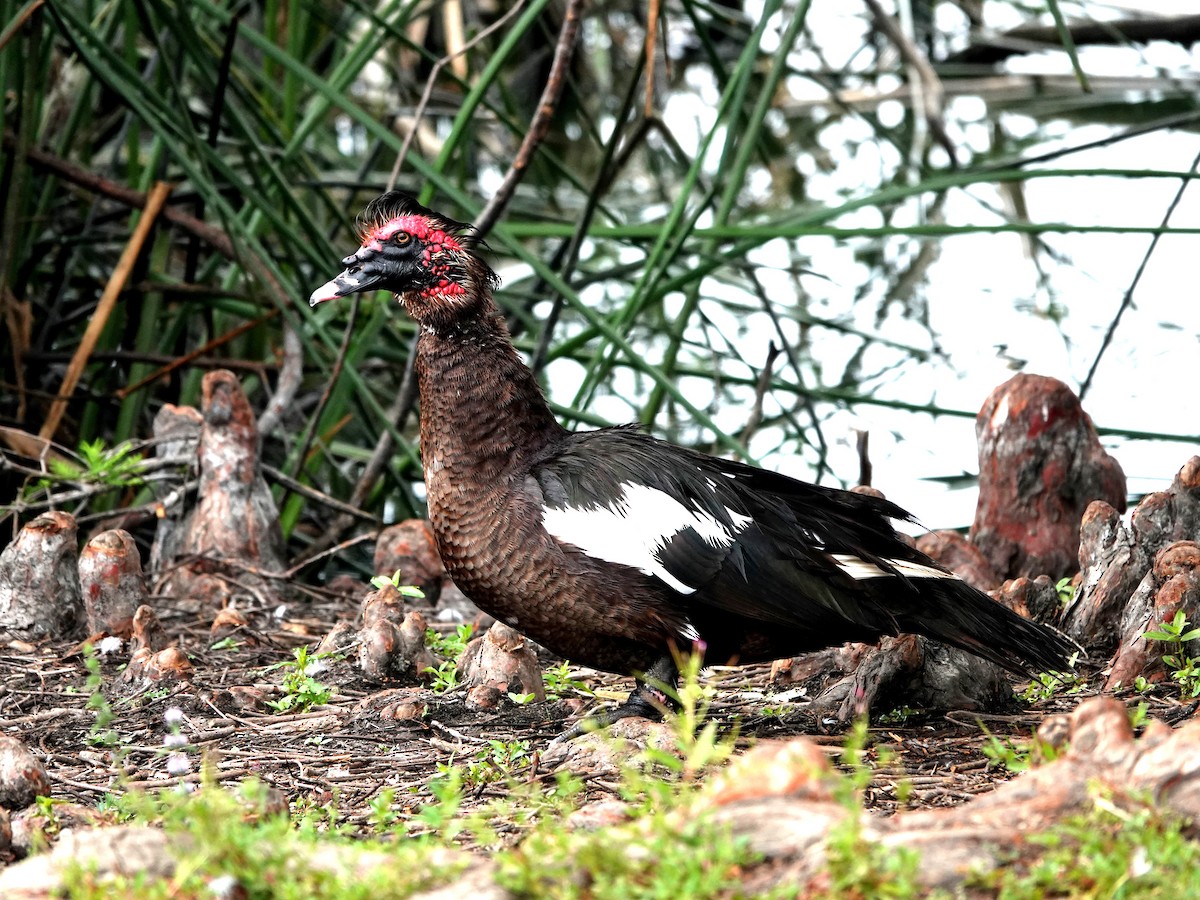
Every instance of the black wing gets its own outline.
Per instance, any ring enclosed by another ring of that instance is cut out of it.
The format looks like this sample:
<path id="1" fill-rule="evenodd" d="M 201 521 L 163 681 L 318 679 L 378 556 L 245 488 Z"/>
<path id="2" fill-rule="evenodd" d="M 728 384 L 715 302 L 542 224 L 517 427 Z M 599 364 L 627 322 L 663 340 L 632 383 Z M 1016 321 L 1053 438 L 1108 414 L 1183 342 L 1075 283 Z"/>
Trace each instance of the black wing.
<path id="1" fill-rule="evenodd" d="M 908 564 L 927 568 L 930 575 L 948 574 L 896 536 L 888 518 L 909 518 L 900 507 L 874 497 L 811 485 L 757 468 L 711 457 L 662 442 L 629 427 L 574 434 L 532 469 L 553 534 L 597 556 L 640 568 L 694 603 L 710 603 L 757 621 L 791 625 L 812 612 L 797 604 L 804 598 L 859 624 L 895 629 L 890 617 L 879 623 L 879 610 L 858 610 L 855 586 L 869 578 L 898 580 L 902 590 L 914 590 L 897 566 Z M 601 531 L 619 527 L 623 550 L 603 541 Z"/>
<path id="2" fill-rule="evenodd" d="M 633 566 L 656 580 L 685 617 L 707 611 L 765 625 L 827 633 L 829 645 L 864 635 L 907 631 L 927 634 L 1013 667 L 1012 652 L 1045 668 L 1061 668 L 1072 648 L 1064 638 L 1013 613 L 942 568 L 899 537 L 890 520 L 912 520 L 898 505 L 872 496 L 813 485 L 775 473 L 679 448 L 628 427 L 573 434 L 533 467 L 530 476 L 541 496 L 546 528 L 559 539 L 601 559 Z"/>

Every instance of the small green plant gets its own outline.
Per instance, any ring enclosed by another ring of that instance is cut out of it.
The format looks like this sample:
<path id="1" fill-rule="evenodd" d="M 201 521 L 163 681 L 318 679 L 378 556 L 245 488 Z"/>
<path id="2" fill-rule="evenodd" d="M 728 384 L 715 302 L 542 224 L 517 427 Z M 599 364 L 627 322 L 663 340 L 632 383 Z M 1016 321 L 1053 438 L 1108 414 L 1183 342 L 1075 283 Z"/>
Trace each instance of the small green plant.
<path id="1" fill-rule="evenodd" d="M 461 657 L 473 633 L 473 627 L 470 623 L 459 624 L 451 633 L 444 635 L 432 627 L 426 630 L 426 646 L 434 653 L 443 657 L 443 661 L 435 666 L 427 667 L 424 671 L 430 675 L 430 688 L 437 693 L 444 693 L 454 689 L 458 684 L 457 660 Z"/>
<path id="2" fill-rule="evenodd" d="M 867 755 L 866 749 L 869 741 L 869 723 L 865 717 L 859 717 L 852 723 L 850 731 L 846 737 L 839 760 L 839 764 L 848 777 L 837 782 L 838 798 L 844 805 L 856 804 L 858 796 L 870 783 L 873 771 L 866 761 Z"/>
<path id="3" fill-rule="evenodd" d="M 427 667 L 424 671 L 430 675 L 429 687 L 436 693 L 447 693 L 458 686 L 458 675 L 456 662 L 450 661 L 444 661 L 436 666 Z"/>
<path id="4" fill-rule="evenodd" d="M 580 787 L 578 781 L 561 783 L 555 807 L 544 808 L 530 832 L 515 846 L 497 855 L 498 883 L 518 896 L 609 898 L 726 897 L 745 896 L 741 883 L 743 869 L 757 860 L 744 838 L 737 838 L 691 804 L 707 773 L 731 754 L 737 735 L 722 735 L 706 716 L 713 689 L 699 681 L 699 658 L 680 659 L 681 679 L 676 696 L 678 711 L 667 715 L 672 742 L 665 746 L 653 741 L 641 752 L 629 756 L 617 783 L 620 796 L 626 800 L 630 822 L 597 830 L 563 828 L 561 823 Z"/>
<path id="5" fill-rule="evenodd" d="M 1066 696 L 1078 694 L 1087 687 L 1087 680 L 1073 671 L 1066 672 L 1044 672 L 1036 674 L 1021 695 L 1022 699 L 1029 703 L 1044 701 L 1057 696 Z M 1072 656 L 1071 665 L 1075 665 L 1075 660 Z"/>
<path id="6" fill-rule="evenodd" d="M 1106 897 L 1195 897 L 1200 891 L 1200 844 L 1188 838 L 1188 824 L 1147 804 L 1125 796 L 1119 803 L 1107 795 L 1096 793 L 1090 811 L 1070 818 L 1047 831 L 1024 837 L 1027 849 L 994 870 L 971 877 L 965 886 L 973 897 L 982 888 L 988 896 L 1085 898 Z"/>
<path id="7" fill-rule="evenodd" d="M 96 804 L 96 811 L 102 815 L 106 823 L 117 824 L 124 823 L 136 818 L 139 809 L 131 807 L 130 798 L 134 796 L 134 792 L 127 791 L 119 794 L 105 793 Z"/>
<path id="8" fill-rule="evenodd" d="M 312 796 L 302 796 L 290 803 L 290 818 L 293 825 L 300 832 L 317 834 L 326 833 L 340 833 L 340 819 L 336 799 L 331 799 L 320 802 Z"/>
<path id="9" fill-rule="evenodd" d="M 874 767 L 868 763 L 870 736 L 869 720 L 861 716 L 853 722 L 850 731 L 847 735 L 838 762 L 846 777 L 837 780 L 834 785 L 834 795 L 851 813 L 860 806 L 862 796 L 874 777 Z M 895 781 L 895 796 L 899 804 L 907 804 L 914 787 L 909 779 L 903 778 Z M 887 746 L 880 746 L 875 750 L 877 766 L 891 766 L 895 761 L 895 752 Z"/>
<path id="10" fill-rule="evenodd" d="M 95 712 L 95 718 L 89 730 L 88 742 L 95 746 L 112 747 L 119 745 L 119 738 L 115 731 L 109 727 L 115 718 L 115 714 L 109 702 L 102 692 L 103 678 L 101 674 L 99 657 L 94 647 L 89 643 L 85 643 L 82 648 L 84 664 L 88 674 L 86 681 L 86 689 L 89 693 L 86 708 Z"/>
<path id="11" fill-rule="evenodd" d="M 528 768 L 532 760 L 532 756 L 530 742 L 525 740 L 507 742 L 492 739 L 466 764 L 464 779 L 467 784 L 475 786 L 514 778 L 517 772 Z"/>
<path id="12" fill-rule="evenodd" d="M 368 819 L 374 829 L 379 832 L 386 832 L 394 827 L 399 818 L 394 808 L 396 791 L 392 788 L 384 788 L 368 802 Z"/>
<path id="13" fill-rule="evenodd" d="M 879 720 L 880 724 L 889 724 L 902 725 L 906 724 L 909 718 L 920 714 L 920 711 L 905 705 L 896 708 L 881 716 Z"/>
<path id="14" fill-rule="evenodd" d="M 1076 587 L 1073 583 L 1073 577 L 1064 577 L 1055 583 L 1055 590 L 1061 607 L 1065 607 L 1069 605 L 1074 598 L 1076 593 Z"/>
<path id="15" fill-rule="evenodd" d="M 438 764 L 439 776 L 429 783 L 429 789 L 434 801 L 421 808 L 417 814 L 414 824 L 439 836 L 442 840 L 450 841 L 463 831 L 463 825 L 459 813 L 463 798 L 464 773 L 461 768 L 453 765 L 445 766 Z"/>
<path id="16" fill-rule="evenodd" d="M 664 749 L 649 744 L 642 755 L 644 763 L 651 767 L 672 773 L 686 782 L 693 782 L 703 773 L 726 760 L 732 754 L 735 735 L 720 736 L 717 721 L 708 717 L 708 711 L 716 692 L 712 686 L 701 682 L 702 657 L 696 652 L 676 659 L 680 677 L 678 686 L 673 693 L 677 708 L 666 716 L 672 727 L 674 748 Z"/>
<path id="17" fill-rule="evenodd" d="M 594 900 L 657 900 L 661 898 L 718 898 L 747 896 L 741 882 L 743 870 L 757 859 L 745 838 L 734 838 L 727 825 L 715 825 L 707 815 L 689 814 L 676 803 L 666 810 L 648 813 L 635 822 L 599 830 L 552 828 L 537 828 L 516 847 L 498 855 L 497 883 L 519 897 L 567 897 Z M 797 896 L 794 888 L 768 896 Z"/>
<path id="18" fill-rule="evenodd" d="M 989 734 L 988 739 L 980 748 L 989 761 L 989 766 L 1001 766 L 1013 773 L 1019 773 L 1027 770 L 1030 766 L 1030 749 L 1027 744 L 1019 746 L 1011 740 L 1003 740 L 995 735 Z"/>
<path id="19" fill-rule="evenodd" d="M 376 588 L 380 590 L 390 585 L 395 588 L 403 596 L 418 599 L 424 599 L 425 595 L 421 589 L 413 585 L 401 583 L 402 570 L 398 569 L 391 576 L 377 575 L 372 578 L 370 583 Z"/>
<path id="20" fill-rule="evenodd" d="M 64 801 L 60 801 L 48 796 L 38 795 L 35 799 L 34 804 L 35 814 L 41 821 L 41 832 L 48 837 L 54 837 L 60 832 L 62 824 L 55 809 L 56 805 Z"/>
<path id="21" fill-rule="evenodd" d="M 528 768 L 533 760 L 530 742 L 524 740 L 506 742 L 491 738 L 486 745 L 462 763 L 453 760 L 437 765 L 439 776 L 434 780 L 440 784 L 456 784 L 460 786 L 478 787 L 500 781 L 514 781 L 518 772 Z"/>
<path id="22" fill-rule="evenodd" d="M 570 672 L 570 664 L 567 660 L 544 669 L 543 676 L 546 693 L 548 700 L 556 700 L 572 694 L 590 697 L 594 695 L 585 683 L 571 677 Z"/>
<path id="23" fill-rule="evenodd" d="M 820 886 L 805 893 L 805 897 L 829 900 L 844 898 L 913 898 L 922 896 L 918 876 L 921 860 L 920 854 L 915 850 L 903 847 L 886 847 L 863 837 L 860 814 L 852 813 L 831 829 L 826 846 L 826 866 L 827 888 L 823 878 Z"/>
<path id="24" fill-rule="evenodd" d="M 50 472 L 61 480 L 100 484 L 112 487 L 140 486 L 143 482 L 144 462 L 142 455 L 135 452 L 131 443 L 125 442 L 107 450 L 103 438 L 92 441 L 84 441 L 79 445 L 78 462 L 64 458 L 52 459 L 49 464 Z M 51 480 L 43 479 L 41 486 L 48 486 Z"/>
<path id="25" fill-rule="evenodd" d="M 1189 654 L 1185 645 L 1200 638 L 1200 628 L 1191 627 L 1183 610 L 1178 610 L 1172 620 L 1163 622 L 1157 629 L 1145 632 L 1145 640 L 1165 643 L 1167 652 L 1163 652 L 1162 660 L 1170 671 L 1171 678 L 1177 682 L 1183 698 L 1192 698 L 1200 696 L 1200 657 Z"/>
<path id="26" fill-rule="evenodd" d="M 834 782 L 834 796 L 847 812 L 845 818 L 831 829 L 826 846 L 826 868 L 815 884 L 809 886 L 802 896 L 830 900 L 846 897 L 859 898 L 875 897 L 904 898 L 920 896 L 917 876 L 920 860 L 918 852 L 904 848 L 886 848 L 863 837 L 861 794 L 872 781 L 873 771 L 868 762 L 869 727 L 866 718 L 858 718 L 853 724 L 844 744 L 838 766 L 847 774 Z M 897 786 L 898 802 L 905 803 L 912 785 L 903 783 Z M 893 756 L 883 748 L 879 751 L 879 762 L 886 765 Z"/>
<path id="27" fill-rule="evenodd" d="M 1149 709 L 1147 702 L 1139 702 L 1134 708 L 1129 711 L 1130 724 L 1132 729 L 1137 730 L 1143 728 L 1147 723 L 1149 719 L 1148 711 Z"/>
<path id="28" fill-rule="evenodd" d="M 469 623 L 464 623 L 456 626 L 452 632 L 444 635 L 432 627 L 426 630 L 426 646 L 433 652 L 447 659 L 456 660 L 461 656 L 473 635 L 473 625 Z"/>
<path id="29" fill-rule="evenodd" d="M 231 651 L 239 648 L 243 642 L 236 639 L 232 636 L 227 636 L 213 643 L 209 647 L 209 651 Z"/>
<path id="30" fill-rule="evenodd" d="M 1052 745 L 1036 738 L 1029 741 L 1020 743 L 1009 740 L 1003 740 L 989 732 L 987 741 L 980 748 L 989 761 L 989 766 L 1001 766 L 1015 774 L 1023 772 L 1035 765 L 1052 761 L 1058 757 L 1060 750 Z"/>
<path id="31" fill-rule="evenodd" d="M 303 898 L 317 900 L 373 900 L 402 897 L 449 879 L 462 864 L 431 858 L 427 846 L 414 842 L 376 842 L 368 849 L 350 830 L 336 825 L 337 811 L 330 803 L 305 806 L 294 819 L 273 809 L 266 785 L 255 780 L 245 781 L 237 791 L 225 789 L 213 781 L 208 770 L 199 789 L 191 794 L 131 792 L 121 805 L 136 810 L 136 818 L 147 824 L 160 825 L 172 838 L 172 853 L 178 858 L 174 878 L 160 881 L 118 877 L 100 882 L 81 866 L 68 873 L 63 895 L 88 900 L 118 897 L 152 898 L 234 896 Z M 331 867 L 312 863 L 320 851 L 333 852 L 346 861 L 345 866 Z M 358 865 L 357 860 L 364 851 L 374 857 L 369 865 Z M 376 808 L 381 819 L 387 818 L 383 801 Z"/>
<path id="32" fill-rule="evenodd" d="M 268 701 L 268 705 L 280 712 L 303 712 L 328 702 L 332 695 L 332 690 L 314 677 L 324 668 L 324 655 L 310 655 L 308 647 L 298 647 L 293 650 L 293 660 L 281 662 L 268 667 L 267 671 L 286 669 L 282 681 L 284 696 L 278 700 Z"/>

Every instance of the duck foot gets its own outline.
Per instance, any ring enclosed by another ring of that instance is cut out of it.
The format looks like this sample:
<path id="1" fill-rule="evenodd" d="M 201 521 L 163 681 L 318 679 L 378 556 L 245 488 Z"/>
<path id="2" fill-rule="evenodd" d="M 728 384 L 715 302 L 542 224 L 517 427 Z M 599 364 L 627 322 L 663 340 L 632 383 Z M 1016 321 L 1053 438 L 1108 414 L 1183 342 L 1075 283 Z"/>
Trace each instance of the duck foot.
<path id="1" fill-rule="evenodd" d="M 655 665 L 638 679 L 637 686 L 625 702 L 582 719 L 551 741 L 551 745 L 567 741 L 586 733 L 602 730 L 624 718 L 641 717 L 660 722 L 666 712 L 677 708 L 677 703 L 673 696 L 678 675 L 673 659 L 667 658 Z"/>

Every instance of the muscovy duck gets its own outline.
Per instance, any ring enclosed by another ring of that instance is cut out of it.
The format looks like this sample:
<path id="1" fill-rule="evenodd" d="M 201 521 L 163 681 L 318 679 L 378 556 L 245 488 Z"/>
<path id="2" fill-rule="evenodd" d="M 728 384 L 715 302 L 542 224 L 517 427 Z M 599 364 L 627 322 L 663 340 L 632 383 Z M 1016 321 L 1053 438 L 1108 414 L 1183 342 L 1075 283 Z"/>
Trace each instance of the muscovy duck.
<path id="1" fill-rule="evenodd" d="M 479 253 L 471 226 L 444 217 L 397 190 L 372 200 L 361 217 L 361 248 L 341 261 L 346 270 L 311 294 L 310 305 L 369 290 L 393 291 L 420 328 L 415 364 L 420 388 L 420 437 L 430 519 L 447 572 L 477 606 L 564 657 L 598 669 L 635 676 L 639 683 L 627 702 L 598 718 L 601 726 L 628 715 L 658 716 L 677 677 L 676 654 L 696 648 L 708 664 L 742 664 L 772 660 L 851 641 L 872 642 L 882 636 L 911 631 L 962 648 L 1016 672 L 1064 670 L 1075 646 L 1058 632 L 1020 617 L 901 540 L 888 520 L 911 518 L 901 507 L 876 497 L 805 483 L 780 474 L 678 447 L 627 426 L 572 433 L 556 422 L 532 373 L 520 359 L 492 294 L 500 281 Z"/>

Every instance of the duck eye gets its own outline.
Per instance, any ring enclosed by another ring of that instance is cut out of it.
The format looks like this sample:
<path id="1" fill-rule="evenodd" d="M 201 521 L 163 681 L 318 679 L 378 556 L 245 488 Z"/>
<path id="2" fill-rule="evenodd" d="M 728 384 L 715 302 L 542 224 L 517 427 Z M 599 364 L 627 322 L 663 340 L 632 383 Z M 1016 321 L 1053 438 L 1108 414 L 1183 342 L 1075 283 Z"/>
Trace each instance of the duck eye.
<path id="1" fill-rule="evenodd" d="M 407 232 L 403 231 L 399 231 L 394 235 L 393 239 L 396 244 L 403 245 L 408 243 L 411 239 L 411 235 Z"/>

